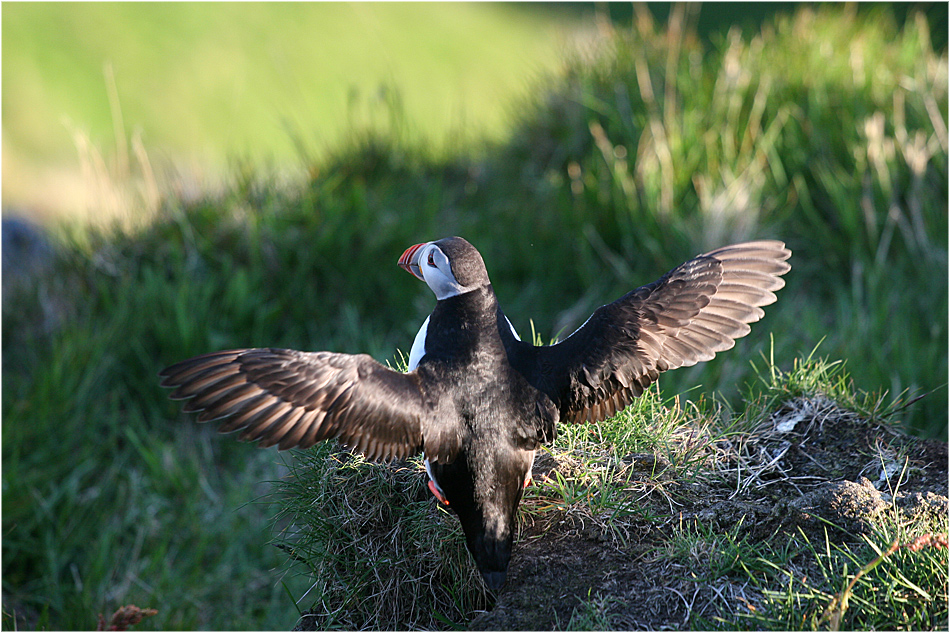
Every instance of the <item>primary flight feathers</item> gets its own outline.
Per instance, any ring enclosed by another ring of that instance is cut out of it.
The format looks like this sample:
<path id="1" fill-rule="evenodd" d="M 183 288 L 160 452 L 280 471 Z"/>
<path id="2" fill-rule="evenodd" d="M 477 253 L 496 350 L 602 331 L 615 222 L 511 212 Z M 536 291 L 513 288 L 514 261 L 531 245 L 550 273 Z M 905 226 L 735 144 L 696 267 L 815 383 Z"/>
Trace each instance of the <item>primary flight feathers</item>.
<path id="1" fill-rule="evenodd" d="M 310 353 L 283 349 L 245 349 L 211 353 L 173 365 L 162 372 L 164 387 L 178 387 L 170 396 L 174 399 L 192 398 L 184 407 L 187 412 L 201 411 L 197 419 L 202 422 L 228 417 L 218 430 L 226 432 L 244 429 L 239 439 L 259 442 L 262 447 L 277 445 L 280 450 L 294 447 L 307 448 L 319 441 L 335 437 L 371 459 L 405 458 L 423 449 L 421 420 L 425 411 L 419 387 L 419 376 L 391 371 L 366 355 L 352 355 L 323 352 Z"/>

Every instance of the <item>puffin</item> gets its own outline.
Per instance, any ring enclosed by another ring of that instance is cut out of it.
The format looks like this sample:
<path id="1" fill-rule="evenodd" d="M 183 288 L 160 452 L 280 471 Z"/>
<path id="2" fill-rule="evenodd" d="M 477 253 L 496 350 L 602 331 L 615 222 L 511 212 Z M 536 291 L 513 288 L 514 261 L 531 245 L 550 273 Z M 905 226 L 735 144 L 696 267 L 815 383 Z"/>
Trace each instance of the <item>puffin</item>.
<path id="1" fill-rule="evenodd" d="M 197 412 L 198 422 L 222 420 L 219 432 L 241 431 L 239 439 L 267 447 L 305 449 L 330 438 L 373 461 L 404 459 L 422 452 L 432 494 L 457 515 L 470 553 L 488 589 L 497 593 L 504 585 L 512 552 L 517 509 L 529 481 L 536 449 L 554 439 L 559 425 L 601 421 L 623 410 L 666 370 L 695 365 L 733 347 L 764 314 L 762 307 L 774 303 L 792 254 L 781 241 L 761 240 L 726 246 L 689 259 L 660 278 L 598 308 L 571 336 L 545 347 L 522 341 L 499 305 L 480 252 L 461 236 L 412 245 L 398 258 L 398 265 L 429 286 L 437 302 L 414 340 L 406 373 L 390 369 L 368 355 L 261 348 L 218 351 L 179 362 L 160 371 L 163 387 L 175 388 L 169 397 L 185 401 L 184 412 Z"/>

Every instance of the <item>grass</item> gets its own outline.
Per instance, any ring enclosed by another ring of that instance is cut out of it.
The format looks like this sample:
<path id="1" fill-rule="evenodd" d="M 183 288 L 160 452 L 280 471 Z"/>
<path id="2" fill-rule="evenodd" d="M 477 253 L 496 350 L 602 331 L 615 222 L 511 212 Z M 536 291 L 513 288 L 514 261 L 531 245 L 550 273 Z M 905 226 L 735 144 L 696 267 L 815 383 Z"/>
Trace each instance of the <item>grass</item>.
<path id="1" fill-rule="evenodd" d="M 749 574 L 763 597 L 759 606 L 750 605 L 747 613 L 740 614 L 739 627 L 743 630 L 802 630 L 828 627 L 832 630 L 939 630 L 947 624 L 946 582 L 947 549 L 945 536 L 921 535 L 916 538 L 909 537 L 900 519 L 888 522 L 862 545 L 838 545 L 827 537 L 823 542 L 815 543 L 804 534 L 798 535 L 793 544 L 805 552 L 791 569 L 770 550 L 754 561 L 769 571 L 761 575 Z M 734 616 L 726 620 L 718 619 L 719 628 L 737 629 Z M 770 583 L 763 582 L 762 577 L 769 577 Z"/>
<path id="2" fill-rule="evenodd" d="M 612 630 L 608 613 L 612 600 L 608 597 L 593 595 L 578 608 L 577 608 L 564 629 L 570 631 L 577 631 Z"/>
<path id="3" fill-rule="evenodd" d="M 819 530 L 776 531 L 767 537 L 754 537 L 742 520 L 732 525 L 706 521 L 680 525 L 660 551 L 665 556 L 685 562 L 698 583 L 712 583 L 722 578 L 731 587 L 743 587 L 737 595 L 741 606 L 723 605 L 720 616 L 694 615 L 690 628 L 758 630 L 803 630 L 829 627 L 833 630 L 935 630 L 947 625 L 947 573 L 946 520 L 939 511 L 925 518 L 910 519 L 891 504 L 866 533 L 857 533 L 823 519 Z M 813 412 L 802 418 L 814 424 L 821 420 L 842 421 L 853 415 L 858 425 L 881 423 L 880 398 L 854 390 L 840 364 L 811 357 L 797 360 L 793 372 L 783 373 L 767 363 L 768 373 L 761 373 L 762 383 L 747 394 L 746 406 L 736 419 L 751 446 L 766 437 L 771 423 L 784 421 L 779 412 L 804 394 L 838 404 L 847 403 L 844 409 Z M 710 470 L 729 478 L 750 471 L 750 463 L 723 458 L 728 452 L 716 457 L 716 467 Z M 732 447 L 734 424 L 724 426 L 713 443 Z M 903 477 L 897 477 L 898 484 L 884 487 L 896 499 Z M 813 430 L 802 431 L 807 437 Z"/>
<path id="4" fill-rule="evenodd" d="M 286 628 L 305 610 L 322 598 L 325 627 L 400 621 L 433 628 L 463 619 L 484 602 L 463 590 L 472 571 L 453 519 L 433 511 L 416 464 L 384 471 L 358 460 L 343 463 L 329 446 L 287 461 L 197 428 L 157 386 L 159 368 L 191 355 L 232 346 L 273 346 L 369 353 L 382 360 L 407 347 L 433 301 L 424 288 L 393 265 L 407 244 L 453 233 L 466 235 L 485 255 L 498 296 L 517 330 L 547 339 L 572 330 L 596 307 L 710 246 L 750 236 L 784 238 L 794 251 L 788 285 L 750 336 L 713 363 L 671 373 L 633 407 L 604 425 L 567 429 L 550 449 L 551 477 L 530 490 L 523 511 L 526 531 L 567 515 L 580 517 L 618 547 L 640 541 L 646 524 L 668 529 L 695 484 L 770 491 L 786 479 L 775 462 L 749 444 L 767 411 L 786 417 L 807 406 L 946 439 L 947 253 L 946 54 L 931 50 L 925 25 L 912 21 L 899 31 L 883 12 L 855 15 L 842 8 L 803 9 L 791 17 L 776 18 L 751 37 L 728 36 L 706 48 L 685 29 L 665 29 L 641 17 L 632 30 L 606 30 L 586 56 L 577 54 L 516 108 L 520 115 L 511 137 L 474 156 L 434 151 L 411 132 L 394 96 L 372 124 L 355 129 L 321 159 L 302 162 L 302 184 L 251 162 L 235 163 L 226 188 L 182 196 L 157 181 L 159 196 L 128 195 L 122 204 L 153 205 L 150 222 L 115 228 L 57 233 L 55 258 L 41 278 L 6 289 L 3 304 L 3 627 L 86 628 L 126 603 L 159 610 L 139 628 Z M 832 596 L 879 554 L 832 536 L 828 547 L 794 541 L 821 572 L 807 587 L 775 570 L 791 550 L 751 550 L 743 532 L 701 532 L 687 523 L 683 537 L 720 552 L 720 582 L 761 580 L 757 608 L 769 601 L 768 618 L 748 625 L 799 628 L 818 621 Z M 926 627 L 939 622 L 946 604 L 926 608 L 898 576 L 868 575 L 857 581 L 842 623 Z M 344 541 L 363 554 L 341 560 L 319 535 L 353 486 L 400 499 L 398 504 L 358 506 L 367 534 L 392 529 L 405 550 L 367 550 L 367 540 Z M 915 552 L 903 547 L 872 570 L 878 575 L 894 569 L 933 596 L 945 577 L 931 571 L 947 550 L 931 547 Z M 290 550 L 269 544 L 274 505 L 262 502 L 277 479 L 300 505 L 299 486 L 326 487 L 317 507 L 286 506 L 274 529 Z M 601 622 L 618 605 L 592 597 L 574 624 Z M 382 608 L 403 590 L 429 593 L 410 613 Z M 287 569 L 294 555 L 332 575 L 318 580 Z M 852 377 L 810 355 L 821 340 L 821 355 L 845 360 Z M 880 550 L 918 535 L 893 531 L 873 542 Z M 894 585 L 885 608 L 861 592 Z M 881 448 L 899 462 L 909 448 L 891 438 Z M 439 581 L 405 588 L 402 573 Z M 897 620 L 897 604 L 908 604 L 908 621 Z M 809 400 L 818 387 L 831 404 Z M 728 628 L 739 623 L 692 619 Z"/>
<path id="5" fill-rule="evenodd" d="M 946 163 L 943 60 L 910 53 L 928 47 L 926 26 L 918 21 L 896 35 L 886 21 L 829 9 L 780 18 L 749 41 L 730 35 L 716 51 L 701 51 L 688 32 L 664 31 L 647 22 L 634 31 L 617 32 L 592 59 L 578 59 L 539 107 L 528 107 L 519 133 L 506 149 L 511 160 L 498 161 L 501 183 L 517 183 L 485 203 L 488 215 L 518 235 L 531 235 L 531 258 L 497 255 L 504 270 L 517 269 L 520 295 L 528 305 L 544 304 L 543 290 L 527 283 L 557 270 L 564 295 L 583 299 L 554 319 L 555 330 L 577 324 L 602 297 L 618 296 L 635 279 L 647 279 L 702 249 L 756 235 L 782 235 L 795 253 L 784 302 L 790 306 L 765 322 L 775 331 L 807 330 L 801 348 L 824 340 L 825 352 L 849 360 L 860 383 L 884 386 L 893 393 L 938 390 L 917 408 L 913 425 L 943 435 L 946 333 L 941 317 L 920 319 L 910 315 L 943 315 L 947 298 L 942 272 L 946 270 Z M 849 56 L 834 55 L 843 40 L 826 27 L 830 22 L 851 35 Z M 914 85 L 931 87 L 907 92 L 897 78 L 914 76 Z M 862 60 L 880 60 L 873 83 Z M 737 376 L 723 376 L 709 387 L 736 383 Z M 578 236 L 565 255 L 564 235 Z M 826 60 L 814 58 L 819 50 L 831 51 Z M 689 371 L 678 375 L 696 383 Z M 641 263 L 634 275 L 629 262 Z"/>
<path id="6" fill-rule="evenodd" d="M 948 615 L 946 598 L 947 574 L 946 518 L 942 511 L 910 517 L 894 503 L 863 527 L 844 527 L 822 518 L 819 530 L 776 531 L 768 538 L 751 540 L 741 524 L 720 529 L 699 522 L 674 534 L 666 548 L 668 556 L 692 559 L 693 569 L 705 570 L 707 582 L 725 575 L 756 589 L 751 598 L 742 597 L 746 610 L 725 609 L 721 616 L 694 618 L 695 627 L 752 630 L 801 630 L 828 627 L 832 630 L 933 630 L 945 627 Z M 841 363 L 830 363 L 813 355 L 797 360 L 792 371 L 783 373 L 770 363 L 759 373 L 761 384 L 747 393 L 746 407 L 736 420 L 761 442 L 774 424 L 777 430 L 786 420 L 809 421 L 808 429 L 799 429 L 806 437 L 813 433 L 813 426 L 831 420 L 836 424 L 888 425 L 887 419 L 902 405 L 898 399 L 883 407 L 880 395 L 855 390 Z M 877 454 L 870 464 L 888 480 L 882 491 L 894 500 L 907 479 L 908 456 L 901 460 L 905 466 L 887 471 L 883 437 L 877 436 Z M 764 471 L 741 459 L 722 462 L 716 470 L 729 478 L 732 470 L 752 472 L 761 485 Z M 794 404 L 804 398 L 812 405 L 825 408 L 801 413 Z M 826 469 L 832 481 L 842 476 L 831 469 Z M 764 453 L 771 466 L 776 460 L 768 449 Z M 746 454 L 763 453 L 761 445 Z M 855 436 L 849 433 L 846 442 L 855 442 Z M 765 483 L 774 483 L 774 472 Z M 755 421 L 768 420 L 764 427 Z"/>
<path id="7" fill-rule="evenodd" d="M 302 455 L 291 471 L 291 477 L 277 485 L 282 510 L 278 517 L 278 542 L 303 567 L 309 586 L 296 605 L 302 612 L 315 611 L 302 617 L 310 629 L 441 629 L 454 622 L 463 622 L 488 604 L 488 596 L 481 587 L 477 570 L 470 562 L 458 521 L 431 502 L 421 460 L 386 466 L 370 463 L 326 446 L 317 451 Z"/>

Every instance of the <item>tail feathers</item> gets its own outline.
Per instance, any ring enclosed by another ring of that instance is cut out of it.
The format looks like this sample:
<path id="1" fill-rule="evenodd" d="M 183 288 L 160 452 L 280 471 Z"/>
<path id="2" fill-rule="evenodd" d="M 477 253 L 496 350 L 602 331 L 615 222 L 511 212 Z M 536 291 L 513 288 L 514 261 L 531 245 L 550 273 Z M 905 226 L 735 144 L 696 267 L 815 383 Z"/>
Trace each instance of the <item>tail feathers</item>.
<path id="1" fill-rule="evenodd" d="M 487 587 L 494 592 L 499 591 L 505 583 L 507 570 L 511 556 L 513 538 L 498 539 L 487 536 L 484 532 L 476 535 L 474 539 L 469 541 L 469 548 Z"/>

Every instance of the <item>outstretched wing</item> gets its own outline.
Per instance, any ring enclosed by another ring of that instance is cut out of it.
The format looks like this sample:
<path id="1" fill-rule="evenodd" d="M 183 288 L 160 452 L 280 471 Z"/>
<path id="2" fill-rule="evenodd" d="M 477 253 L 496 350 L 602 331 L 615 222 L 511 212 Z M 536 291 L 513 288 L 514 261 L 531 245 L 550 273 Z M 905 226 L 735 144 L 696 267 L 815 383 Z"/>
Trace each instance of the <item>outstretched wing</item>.
<path id="1" fill-rule="evenodd" d="M 306 448 L 323 439 L 337 438 L 348 447 L 376 460 L 407 457 L 422 450 L 424 441 L 423 424 L 426 414 L 420 378 L 416 373 L 403 374 L 386 368 L 368 356 L 318 352 L 312 353 L 281 349 L 246 349 L 211 353 L 172 365 L 161 372 L 163 387 L 176 387 L 172 399 L 190 399 L 183 410 L 198 413 L 200 423 L 226 417 L 218 431 L 228 432 L 244 429 L 239 439 L 258 442 L 263 447 L 277 445 L 280 450 L 296 447 Z"/>
<path id="2" fill-rule="evenodd" d="M 757 241 L 721 248 L 697 257 L 677 267 L 655 282 L 632 291 L 615 302 L 598 308 L 584 325 L 560 343 L 545 348 L 511 343 L 513 362 L 535 387 L 548 394 L 558 407 L 562 421 L 604 420 L 625 407 L 664 371 L 712 359 L 716 353 L 733 347 L 736 339 L 750 333 L 749 324 L 759 320 L 765 314 L 761 307 L 776 302 L 775 291 L 785 286 L 780 276 L 791 270 L 787 260 L 791 254 L 781 241 Z"/>

